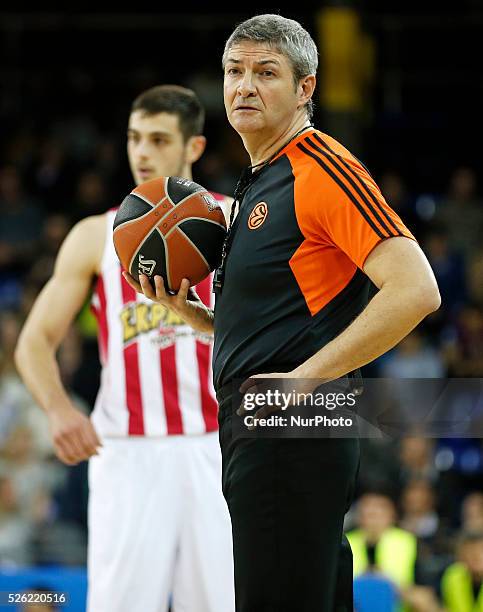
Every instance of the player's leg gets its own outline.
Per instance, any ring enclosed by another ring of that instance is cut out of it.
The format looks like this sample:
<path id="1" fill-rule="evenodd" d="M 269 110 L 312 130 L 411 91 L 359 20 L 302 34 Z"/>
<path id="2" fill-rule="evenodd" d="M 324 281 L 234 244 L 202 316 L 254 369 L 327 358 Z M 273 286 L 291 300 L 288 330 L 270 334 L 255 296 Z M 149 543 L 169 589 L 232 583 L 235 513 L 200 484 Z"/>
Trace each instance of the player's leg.
<path id="1" fill-rule="evenodd" d="M 227 507 L 221 491 L 221 457 L 217 432 L 201 436 L 185 437 L 183 462 L 186 469 L 186 493 L 181 538 L 175 573 L 173 596 L 173 612 L 234 612 L 234 584 L 231 524 Z"/>
<path id="2" fill-rule="evenodd" d="M 173 467 L 168 460 L 171 453 L 166 440 L 131 439 L 127 440 L 106 440 L 98 456 L 91 458 L 89 468 L 89 485 L 88 608 L 89 612 L 132 612 L 137 609 L 146 612 L 165 612 L 168 608 L 168 601 L 171 588 L 177 535 L 179 486 Z M 159 502 L 161 490 L 164 502 Z"/>

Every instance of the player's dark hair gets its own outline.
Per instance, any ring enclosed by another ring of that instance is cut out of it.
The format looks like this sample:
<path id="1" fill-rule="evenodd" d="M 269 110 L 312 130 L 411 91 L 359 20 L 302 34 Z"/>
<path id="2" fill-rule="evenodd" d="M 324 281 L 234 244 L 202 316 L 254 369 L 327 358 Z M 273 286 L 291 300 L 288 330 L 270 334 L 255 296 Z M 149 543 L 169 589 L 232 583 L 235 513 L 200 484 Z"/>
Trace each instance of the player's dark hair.
<path id="1" fill-rule="evenodd" d="M 187 88 L 175 85 L 160 85 L 151 88 L 141 93 L 134 101 L 131 108 L 131 113 L 135 111 L 142 111 L 148 115 L 152 115 L 160 113 L 166 113 L 178 116 L 180 129 L 182 133 L 185 143 L 190 137 L 202 134 L 204 126 L 205 114 L 204 110 L 195 92 Z"/>

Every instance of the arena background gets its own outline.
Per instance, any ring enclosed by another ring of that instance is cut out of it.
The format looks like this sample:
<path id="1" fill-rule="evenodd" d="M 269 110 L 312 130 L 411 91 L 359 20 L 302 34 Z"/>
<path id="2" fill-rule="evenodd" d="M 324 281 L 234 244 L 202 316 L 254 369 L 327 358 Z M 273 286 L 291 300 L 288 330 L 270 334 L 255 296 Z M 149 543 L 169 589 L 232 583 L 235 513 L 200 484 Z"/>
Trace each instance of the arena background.
<path id="1" fill-rule="evenodd" d="M 224 41 L 237 23 L 257 13 L 277 12 L 300 21 L 313 35 L 321 52 L 314 125 L 342 141 L 368 166 L 391 206 L 400 214 L 425 250 L 438 279 L 444 305 L 400 346 L 365 370 L 366 376 L 409 377 L 483 377 L 483 207 L 481 147 L 483 94 L 480 41 L 483 35 L 483 6 L 479 0 L 466 0 L 450 11 L 430 2 L 406 3 L 360 2 L 304 3 L 304 12 L 285 11 L 273 6 L 257 7 L 242 13 L 137 11 L 107 12 L 73 8 L 68 12 L 0 12 L 0 64 L 2 77 L 0 115 L 0 588 L 67 588 L 71 594 L 70 610 L 83 610 L 85 593 L 87 464 L 65 468 L 53 456 L 45 418 L 19 380 L 13 362 L 13 351 L 20 328 L 37 294 L 50 275 L 57 250 L 73 222 L 119 204 L 133 186 L 126 159 L 125 134 L 131 100 L 145 88 L 162 83 L 176 83 L 195 88 L 206 108 L 207 152 L 194 168 L 195 180 L 211 189 L 231 194 L 239 172 L 249 161 L 238 137 L 226 122 L 222 101 L 222 75 L 220 62 Z M 480 438 L 425 438 L 416 435 L 365 441 L 357 498 L 371 490 L 390 497 L 398 511 L 398 524 L 419 537 L 417 582 L 439 597 L 441 576 L 455 558 L 457 539 L 462 530 L 483 531 L 483 452 Z M 80 406 L 89 413 L 95 400 L 99 367 L 93 321 L 87 307 L 58 353 L 63 379 Z M 347 517 L 348 530 L 358 522 L 357 502 Z"/>

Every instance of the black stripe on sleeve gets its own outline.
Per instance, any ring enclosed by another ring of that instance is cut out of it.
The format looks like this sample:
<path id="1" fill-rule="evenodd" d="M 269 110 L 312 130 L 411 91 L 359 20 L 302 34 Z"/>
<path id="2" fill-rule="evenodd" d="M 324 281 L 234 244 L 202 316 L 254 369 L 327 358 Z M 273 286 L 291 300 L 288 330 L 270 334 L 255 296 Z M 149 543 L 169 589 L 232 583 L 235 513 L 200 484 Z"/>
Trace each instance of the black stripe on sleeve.
<path id="1" fill-rule="evenodd" d="M 340 179 L 327 165 L 323 160 L 318 157 L 315 153 L 305 147 L 302 143 L 298 143 L 296 146 L 307 155 L 315 160 L 326 172 L 339 186 L 346 194 L 359 211 L 364 218 L 378 236 L 383 239 L 389 237 L 384 235 L 378 227 L 374 223 L 360 203 L 357 199 L 344 183 Z"/>
<path id="2" fill-rule="evenodd" d="M 323 156 L 341 173 L 361 199 L 371 213 L 385 231 L 386 231 L 390 237 L 395 235 L 392 229 L 389 227 L 381 216 L 379 211 L 375 208 L 367 197 L 349 174 L 345 171 L 343 166 L 331 155 L 325 151 L 315 143 L 306 137 L 305 142 L 311 146 L 316 151 Z M 399 234 L 397 226 L 395 231 Z"/>
<path id="3" fill-rule="evenodd" d="M 390 216 L 359 175 L 351 168 L 349 164 L 328 145 L 318 134 L 314 133 L 313 135 L 315 139 L 340 160 L 340 161 L 358 181 L 377 207 L 396 231 L 398 235 L 402 236 L 403 234 Z M 364 164 L 358 160 L 367 172 L 371 176 Z"/>

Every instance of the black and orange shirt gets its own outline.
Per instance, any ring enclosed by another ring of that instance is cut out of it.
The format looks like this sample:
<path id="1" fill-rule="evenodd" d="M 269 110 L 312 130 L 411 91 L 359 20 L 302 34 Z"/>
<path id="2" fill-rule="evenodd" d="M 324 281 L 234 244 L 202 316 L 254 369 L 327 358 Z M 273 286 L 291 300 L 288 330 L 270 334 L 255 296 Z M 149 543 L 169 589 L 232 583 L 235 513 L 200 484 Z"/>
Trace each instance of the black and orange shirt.
<path id="1" fill-rule="evenodd" d="M 364 166 L 347 150 L 332 138 L 314 129 L 302 134 L 287 145 L 271 163 L 261 170 L 245 192 L 234 224 L 227 258 L 222 293 L 216 296 L 213 368 L 215 390 L 235 379 L 243 379 L 256 373 L 289 371 L 301 364 L 344 330 L 367 305 L 370 281 L 362 270 L 367 256 L 381 240 L 398 236 L 413 237 L 396 213 L 388 206 L 378 187 Z"/>

